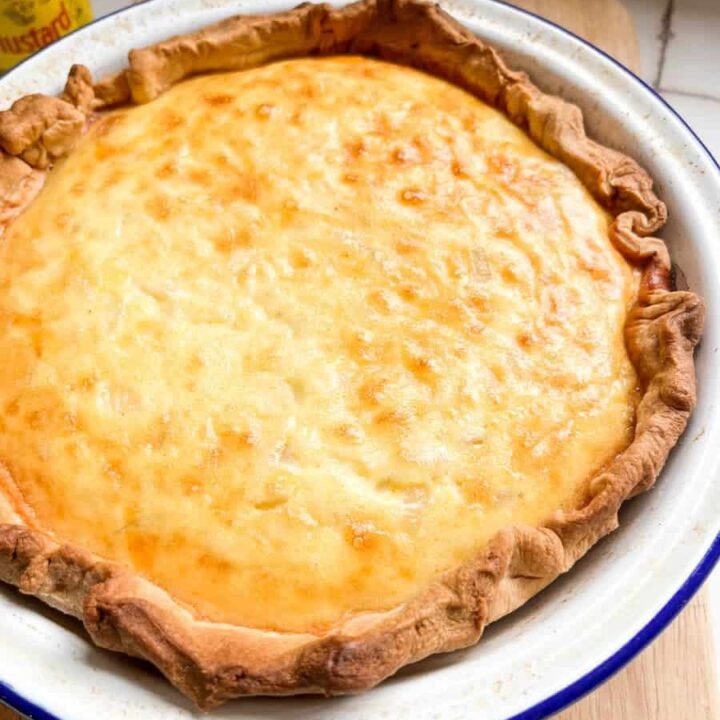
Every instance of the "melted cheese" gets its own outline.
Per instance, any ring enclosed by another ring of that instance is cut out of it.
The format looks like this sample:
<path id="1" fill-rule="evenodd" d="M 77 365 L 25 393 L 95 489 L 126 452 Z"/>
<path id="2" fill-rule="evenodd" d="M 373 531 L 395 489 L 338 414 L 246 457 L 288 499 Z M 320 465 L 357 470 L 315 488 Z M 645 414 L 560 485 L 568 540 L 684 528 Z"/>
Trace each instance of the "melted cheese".
<path id="1" fill-rule="evenodd" d="M 412 597 L 433 577 L 476 553 L 498 529 L 513 523 L 536 524 L 577 501 L 589 478 L 628 444 L 632 434 L 636 379 L 623 342 L 623 323 L 638 286 L 635 274 L 608 241 L 608 219 L 569 170 L 543 153 L 499 113 L 454 86 L 411 69 L 359 58 L 298 59 L 244 72 L 202 77 L 180 84 L 149 105 L 118 111 L 97 122 L 70 158 L 55 169 L 38 199 L 5 234 L 0 256 L 0 456 L 32 515 L 57 535 L 131 566 L 210 619 L 283 630 L 318 631 L 350 613 L 385 609 Z"/>

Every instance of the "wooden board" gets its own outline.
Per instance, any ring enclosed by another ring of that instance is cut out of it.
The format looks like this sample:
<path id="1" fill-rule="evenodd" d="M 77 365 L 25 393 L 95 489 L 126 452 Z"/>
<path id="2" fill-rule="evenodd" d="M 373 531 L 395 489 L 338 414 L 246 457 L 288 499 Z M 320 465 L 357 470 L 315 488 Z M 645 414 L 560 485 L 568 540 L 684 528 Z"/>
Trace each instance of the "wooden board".
<path id="1" fill-rule="evenodd" d="M 627 667 L 599 689 L 570 708 L 555 716 L 555 720 L 720 720 L 720 712 L 717 695 L 717 678 L 705 595 L 701 592 L 664 634 Z M 544 16 L 570 29 L 617 58 L 631 69 L 639 69 L 639 51 L 630 15 L 619 0 L 515 0 L 514 4 Z M 0 720 L 19 720 L 19 716 L 0 707 Z"/>
<path id="2" fill-rule="evenodd" d="M 618 59 L 631 69 L 636 70 L 640 68 L 640 54 L 631 16 L 620 0 L 508 0 L 513 4 L 545 17 L 583 37 Z"/>
<path id="3" fill-rule="evenodd" d="M 600 688 L 568 709 L 556 715 L 554 720 L 718 720 L 717 676 L 714 664 L 714 652 L 711 642 L 706 592 L 701 592 L 661 636 L 628 666 Z"/>

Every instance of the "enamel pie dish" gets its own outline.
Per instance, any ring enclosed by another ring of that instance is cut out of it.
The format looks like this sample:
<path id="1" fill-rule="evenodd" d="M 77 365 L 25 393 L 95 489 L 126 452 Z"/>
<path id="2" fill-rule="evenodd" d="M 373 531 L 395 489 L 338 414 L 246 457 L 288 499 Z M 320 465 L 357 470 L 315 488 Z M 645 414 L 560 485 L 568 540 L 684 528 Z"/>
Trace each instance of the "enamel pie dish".
<path id="1" fill-rule="evenodd" d="M 0 127 L 3 235 L 0 274 L 0 577 L 4 582 L 2 693 L 19 707 L 80 718 L 136 704 L 136 712 L 177 715 L 184 701 L 129 655 L 151 663 L 199 708 L 238 717 L 261 714 L 442 716 L 538 717 L 573 699 L 631 656 L 676 612 L 716 560 L 717 504 L 712 354 L 718 170 L 705 150 L 655 97 L 596 52 L 533 19 L 497 5 L 434 6 L 415 0 L 367 0 L 336 6 L 206 7 L 187 2 L 140 6 L 86 29 L 27 63 L 3 82 Z M 83 622 L 61 624 L 16 590 Z M 312 694 L 343 698 L 254 700 L 250 697 Z M 528 40 L 543 51 L 523 55 Z M 31 680 L 44 666 L 42 689 Z"/>

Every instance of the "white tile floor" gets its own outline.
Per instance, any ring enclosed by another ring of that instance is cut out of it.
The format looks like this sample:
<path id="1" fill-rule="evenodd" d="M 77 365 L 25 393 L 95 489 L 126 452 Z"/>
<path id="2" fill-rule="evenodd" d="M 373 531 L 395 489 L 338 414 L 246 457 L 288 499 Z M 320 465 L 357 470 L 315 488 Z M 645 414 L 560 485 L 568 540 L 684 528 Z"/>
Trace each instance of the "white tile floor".
<path id="1" fill-rule="evenodd" d="M 640 45 L 643 78 L 658 88 L 664 96 L 692 126 L 716 157 L 720 157 L 720 0 L 624 0 L 634 19 Z"/>
<path id="2" fill-rule="evenodd" d="M 667 0 L 625 0 L 625 4 L 631 12 L 638 37 L 641 56 L 641 74 L 644 79 L 651 84 L 655 84 L 660 73 L 660 60 L 662 52 L 663 40 L 662 32 L 664 15 L 666 10 Z"/>
<path id="3" fill-rule="evenodd" d="M 680 91 L 712 97 L 720 103 L 720 28 L 720 3 L 716 0 L 676 0 L 674 10 L 670 16 L 670 35 L 665 54 L 665 59 L 660 80 L 660 86 L 669 92 Z M 720 116 L 720 104 L 716 109 Z"/>

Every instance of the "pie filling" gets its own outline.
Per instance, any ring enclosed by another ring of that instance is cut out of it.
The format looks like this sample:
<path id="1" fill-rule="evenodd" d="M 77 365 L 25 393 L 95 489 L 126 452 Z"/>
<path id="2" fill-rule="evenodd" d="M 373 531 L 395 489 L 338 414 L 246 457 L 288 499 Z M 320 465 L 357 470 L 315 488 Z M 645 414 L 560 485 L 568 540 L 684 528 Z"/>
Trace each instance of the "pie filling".
<path id="1" fill-rule="evenodd" d="M 243 72 L 204 76 L 180 84 L 150 104 L 116 111 L 96 121 L 70 157 L 55 167 L 39 197 L 5 234 L 0 251 L 0 461 L 23 501 L 20 513 L 60 538 L 132 567 L 210 620 L 285 631 L 318 632 L 352 613 L 388 609 L 411 598 L 439 574 L 473 556 L 500 528 L 519 523 L 539 524 L 578 501 L 591 477 L 632 441 L 637 380 L 623 341 L 623 324 L 637 291 L 637 274 L 609 243 L 607 216 L 567 168 L 544 153 L 502 115 L 455 86 L 412 69 L 356 57 L 291 60 Z"/>

